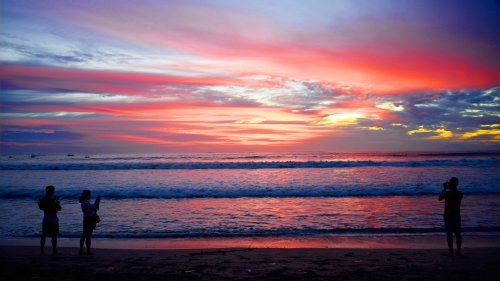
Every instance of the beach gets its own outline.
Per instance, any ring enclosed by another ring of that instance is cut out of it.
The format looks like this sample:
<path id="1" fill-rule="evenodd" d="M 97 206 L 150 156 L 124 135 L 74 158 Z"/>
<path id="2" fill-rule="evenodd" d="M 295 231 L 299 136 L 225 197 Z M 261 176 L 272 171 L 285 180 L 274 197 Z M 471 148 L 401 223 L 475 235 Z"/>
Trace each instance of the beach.
<path id="1" fill-rule="evenodd" d="M 336 248 L 241 248 L 221 249 L 141 250 L 95 249 L 93 256 L 79 255 L 77 247 L 63 247 L 59 249 L 63 254 L 55 256 L 48 254 L 41 256 L 37 246 L 0 246 L 0 267 L 4 280 L 496 280 L 500 263 L 500 247 L 464 248 L 462 256 L 449 257 L 441 255 L 444 249 L 358 249 Z"/>
<path id="2" fill-rule="evenodd" d="M 338 237 L 334 239 L 322 239 L 324 248 L 319 248 L 321 239 L 315 238 L 308 244 L 309 239 L 253 239 L 253 242 L 245 239 L 230 240 L 220 239 L 198 239 L 173 242 L 154 240 L 124 240 L 114 243 L 105 240 L 94 239 L 93 256 L 78 255 L 77 239 L 60 239 L 59 256 L 50 254 L 50 241 L 46 245 L 46 255 L 40 255 L 36 239 L 22 240 L 0 240 L 0 267 L 4 280 L 267 280 L 496 280 L 500 261 L 500 236 L 493 235 L 481 236 L 464 236 L 464 245 L 461 256 L 448 257 L 442 255 L 446 250 L 445 235 L 428 237 L 416 235 L 390 239 L 385 236 L 371 239 L 355 237 Z M 167 246 L 182 245 L 188 249 L 168 249 Z M 206 248 L 221 245 L 228 246 L 223 248 Z M 236 247 L 248 242 L 253 243 L 244 247 Z M 330 244 L 334 241 L 344 241 L 339 244 Z"/>

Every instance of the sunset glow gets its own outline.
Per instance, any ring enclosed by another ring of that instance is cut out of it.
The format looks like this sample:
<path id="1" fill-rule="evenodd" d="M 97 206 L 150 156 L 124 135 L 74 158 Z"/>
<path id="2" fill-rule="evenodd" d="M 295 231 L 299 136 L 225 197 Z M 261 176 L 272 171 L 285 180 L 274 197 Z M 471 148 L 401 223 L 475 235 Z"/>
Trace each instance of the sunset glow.
<path id="1" fill-rule="evenodd" d="M 0 58 L 1 106 L 1 152 L 219 152 L 291 150 L 500 149 L 500 4 L 496 1 L 461 3 L 450 1 L 253 1 L 97 1 L 90 3 L 78 1 L 2 1 Z"/>

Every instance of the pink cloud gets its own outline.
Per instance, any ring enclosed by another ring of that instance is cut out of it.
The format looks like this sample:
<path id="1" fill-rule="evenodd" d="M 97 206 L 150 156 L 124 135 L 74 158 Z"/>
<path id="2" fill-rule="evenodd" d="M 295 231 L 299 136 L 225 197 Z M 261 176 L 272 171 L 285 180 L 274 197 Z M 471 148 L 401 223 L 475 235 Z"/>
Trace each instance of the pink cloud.
<path id="1" fill-rule="evenodd" d="M 5 64 L 0 69 L 0 77 L 2 81 L 21 87 L 29 89 L 52 89 L 56 88 L 77 91 L 96 93 L 106 93 L 130 95 L 156 96 L 151 90 L 166 85 L 232 85 L 258 87 L 271 85 L 267 82 L 251 80 L 242 80 L 234 78 L 206 77 L 186 77 L 162 75 L 158 74 L 106 71 L 86 70 L 52 67 L 32 66 Z"/>
<path id="2" fill-rule="evenodd" d="M 500 56 L 496 47 L 463 38 L 438 30 L 431 30 L 395 22 L 369 23 L 359 23 L 345 27 L 333 27 L 329 29 L 303 29 L 287 27 L 264 19 L 235 12 L 188 6 L 142 7 L 135 9 L 123 9 L 117 14 L 86 13 L 76 15 L 81 23 L 111 36 L 136 43 L 164 48 L 220 61 L 217 67 L 237 73 L 248 73 L 342 83 L 373 85 L 373 91 L 392 91 L 404 89 L 420 89 L 476 87 L 482 88 L 496 85 L 500 79 Z"/>

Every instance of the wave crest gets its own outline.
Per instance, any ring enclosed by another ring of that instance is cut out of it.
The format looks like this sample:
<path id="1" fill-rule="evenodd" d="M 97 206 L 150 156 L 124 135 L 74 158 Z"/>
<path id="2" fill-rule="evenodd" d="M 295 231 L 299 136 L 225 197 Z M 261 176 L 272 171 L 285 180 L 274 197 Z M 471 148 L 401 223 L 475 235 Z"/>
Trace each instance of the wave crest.
<path id="1" fill-rule="evenodd" d="M 411 161 L 321 161 L 265 161 L 259 162 L 255 161 L 243 162 L 177 162 L 155 163 L 111 163 L 107 162 L 95 163 L 20 163 L 7 164 L 5 163 L 0 164 L 0 170 L 137 170 L 160 169 L 183 170 L 210 169 L 282 169 L 305 168 L 345 168 L 368 167 L 500 167 L 500 159 L 495 158 L 485 159 L 475 159 L 469 160 L 464 158 L 457 160 L 433 160 Z"/>

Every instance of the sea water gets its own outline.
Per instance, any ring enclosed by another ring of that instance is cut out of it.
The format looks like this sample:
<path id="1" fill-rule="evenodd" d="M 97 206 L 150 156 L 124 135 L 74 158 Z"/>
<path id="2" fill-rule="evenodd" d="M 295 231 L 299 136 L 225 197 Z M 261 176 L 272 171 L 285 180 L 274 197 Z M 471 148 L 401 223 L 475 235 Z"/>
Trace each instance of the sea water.
<path id="1" fill-rule="evenodd" d="M 36 200 L 44 195 L 45 186 L 54 184 L 63 209 L 58 215 L 60 219 L 60 237 L 79 237 L 82 229 L 82 215 L 78 199 L 84 189 L 91 189 L 93 200 L 98 194 L 102 197 L 100 214 L 102 220 L 92 236 L 121 239 L 130 238 L 276 237 L 363 235 L 431 234 L 443 232 L 443 203 L 437 200 L 443 183 L 453 176 L 460 179 L 459 189 L 464 195 L 462 206 L 462 224 L 464 233 L 498 234 L 500 227 L 500 151 L 438 152 L 400 152 L 331 153 L 323 152 L 279 153 L 250 153 L 150 154 L 84 155 L 46 154 L 26 155 L 20 154 L 2 155 L 0 161 L 0 236 L 9 238 L 36 237 L 40 235 L 43 212 L 38 209 Z"/>

